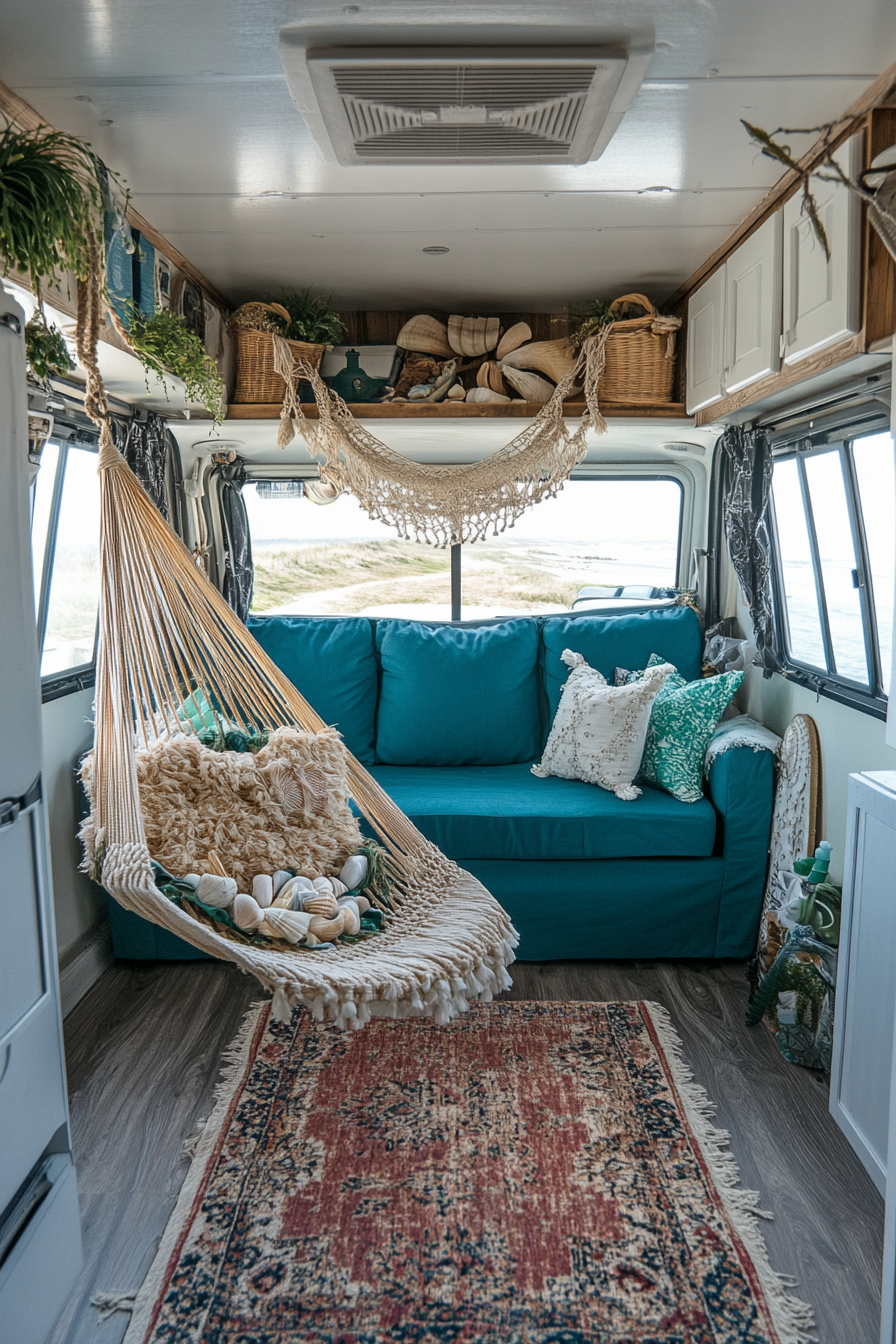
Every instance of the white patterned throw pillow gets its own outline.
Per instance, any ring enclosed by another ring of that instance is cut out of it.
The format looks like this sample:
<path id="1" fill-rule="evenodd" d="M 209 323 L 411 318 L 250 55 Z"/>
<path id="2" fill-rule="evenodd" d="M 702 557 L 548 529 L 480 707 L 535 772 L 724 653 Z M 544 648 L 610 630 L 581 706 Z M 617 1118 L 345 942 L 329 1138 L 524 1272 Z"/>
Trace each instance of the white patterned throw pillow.
<path id="1" fill-rule="evenodd" d="M 653 702 L 673 668 L 670 663 L 647 668 L 639 682 L 612 688 L 600 672 L 590 667 L 581 654 L 565 649 L 561 660 L 572 669 L 564 688 L 541 762 L 532 766 L 532 773 L 540 777 L 554 776 L 597 784 L 623 800 L 635 800 L 642 791 L 632 783 L 639 770 Z"/>

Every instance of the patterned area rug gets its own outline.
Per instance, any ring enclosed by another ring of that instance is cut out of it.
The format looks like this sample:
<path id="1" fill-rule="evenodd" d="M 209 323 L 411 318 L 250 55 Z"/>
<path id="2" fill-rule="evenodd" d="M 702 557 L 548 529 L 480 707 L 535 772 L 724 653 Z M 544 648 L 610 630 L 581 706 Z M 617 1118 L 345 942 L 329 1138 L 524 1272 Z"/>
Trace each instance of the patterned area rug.
<path id="1" fill-rule="evenodd" d="M 563 1344 L 802 1344 L 811 1338 L 811 1315 L 770 1269 L 756 1223 L 755 1196 L 741 1190 L 723 1135 L 706 1120 L 710 1106 L 681 1061 L 678 1041 L 662 1008 L 646 1003 L 500 1003 L 477 1005 L 445 1029 L 424 1020 L 374 1021 L 358 1033 L 342 1034 L 301 1014 L 288 1026 L 270 1023 L 268 1007 L 254 1010 L 233 1050 L 214 1111 L 199 1137 L 192 1167 L 146 1282 L 138 1296 L 125 1344 Z"/>

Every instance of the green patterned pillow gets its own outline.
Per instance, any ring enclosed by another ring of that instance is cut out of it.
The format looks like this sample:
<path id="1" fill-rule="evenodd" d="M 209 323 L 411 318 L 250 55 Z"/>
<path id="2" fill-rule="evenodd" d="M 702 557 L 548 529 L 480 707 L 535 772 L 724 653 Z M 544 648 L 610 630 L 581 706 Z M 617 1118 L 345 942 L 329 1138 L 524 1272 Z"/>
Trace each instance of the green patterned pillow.
<path id="1" fill-rule="evenodd" d="M 702 786 L 705 755 L 710 738 L 723 712 L 740 686 L 744 675 L 741 670 L 688 682 L 677 672 L 670 674 L 657 696 L 652 709 L 639 776 L 640 781 L 663 789 L 681 802 L 698 802 L 703 796 Z M 649 665 L 663 660 L 652 654 Z"/>

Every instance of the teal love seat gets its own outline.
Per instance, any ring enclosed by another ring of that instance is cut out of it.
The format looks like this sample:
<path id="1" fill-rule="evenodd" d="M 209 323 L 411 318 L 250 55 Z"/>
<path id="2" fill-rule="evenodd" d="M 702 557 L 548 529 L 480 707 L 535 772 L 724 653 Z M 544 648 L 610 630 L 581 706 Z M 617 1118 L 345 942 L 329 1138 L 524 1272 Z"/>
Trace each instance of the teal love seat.
<path id="1" fill-rule="evenodd" d="M 615 667 L 642 668 L 656 652 L 692 680 L 700 675 L 702 637 L 698 615 L 686 606 L 644 611 L 514 618 L 463 625 L 366 618 L 250 617 L 249 628 L 260 644 L 327 722 L 337 725 L 347 745 L 425 836 L 484 883 L 509 912 L 521 936 L 518 956 L 525 961 L 571 958 L 747 957 L 753 950 L 763 888 L 772 803 L 773 763 L 771 754 L 738 747 L 714 758 L 701 801 L 686 804 L 647 786 L 636 801 L 624 802 L 593 784 L 532 776 L 530 767 L 542 751 L 568 671 L 559 655 L 571 647 L 612 680 Z M 183 942 L 112 904 L 114 950 L 122 957 L 199 956 Z"/>

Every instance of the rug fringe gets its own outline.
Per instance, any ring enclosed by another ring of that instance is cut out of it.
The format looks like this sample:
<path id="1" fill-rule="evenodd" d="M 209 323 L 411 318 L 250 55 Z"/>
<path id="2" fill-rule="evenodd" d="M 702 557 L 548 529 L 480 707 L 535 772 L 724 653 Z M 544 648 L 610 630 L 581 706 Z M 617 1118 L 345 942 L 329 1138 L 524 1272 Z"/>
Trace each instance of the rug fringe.
<path id="1" fill-rule="evenodd" d="M 223 1126 L 231 1102 L 251 1063 L 250 1050 L 261 1017 L 270 1011 L 270 1001 L 262 1001 L 252 1005 L 245 1013 L 236 1037 L 223 1053 L 220 1076 L 215 1088 L 212 1109 L 185 1142 L 184 1147 L 192 1159 L 174 1208 L 170 1216 L 146 1279 L 136 1294 L 98 1295 L 102 1297 L 130 1299 L 130 1305 L 109 1306 L 108 1311 L 129 1310 L 133 1314 L 122 1344 L 143 1344 L 168 1262 L 203 1178 L 217 1135 Z"/>
<path id="2" fill-rule="evenodd" d="M 759 1207 L 760 1193 L 743 1189 L 736 1160 L 728 1149 L 730 1134 L 711 1123 L 716 1108 L 703 1087 L 696 1082 L 683 1056 L 683 1046 L 667 1010 L 657 1002 L 645 1002 L 641 1005 L 646 1009 L 660 1042 L 689 1123 L 722 1199 L 731 1223 L 752 1258 L 782 1344 L 818 1344 L 812 1307 L 789 1292 L 797 1282 L 790 1276 L 779 1274 L 772 1268 L 758 1219 L 772 1220 L 773 1215 Z"/>

